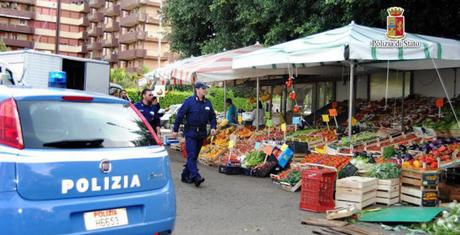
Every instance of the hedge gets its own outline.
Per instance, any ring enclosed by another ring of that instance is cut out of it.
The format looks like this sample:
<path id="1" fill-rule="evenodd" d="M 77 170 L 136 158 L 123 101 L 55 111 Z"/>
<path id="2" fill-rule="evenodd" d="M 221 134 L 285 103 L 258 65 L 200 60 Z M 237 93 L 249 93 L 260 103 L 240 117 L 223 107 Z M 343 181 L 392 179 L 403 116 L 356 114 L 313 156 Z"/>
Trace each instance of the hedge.
<path id="1" fill-rule="evenodd" d="M 192 91 L 171 91 L 164 97 L 160 97 L 160 104 L 162 108 L 166 108 L 174 104 L 181 104 L 188 97 L 192 95 Z M 223 88 L 210 88 L 207 98 L 211 101 L 215 110 L 219 112 L 223 112 L 224 102 L 224 93 Z M 227 98 L 232 98 L 233 102 L 238 109 L 242 109 L 248 111 L 252 110 L 255 106 L 248 103 L 246 98 L 234 97 L 232 89 L 227 92 Z M 135 89 L 126 89 L 127 92 L 130 98 L 135 102 L 139 101 L 141 98 L 141 90 Z"/>

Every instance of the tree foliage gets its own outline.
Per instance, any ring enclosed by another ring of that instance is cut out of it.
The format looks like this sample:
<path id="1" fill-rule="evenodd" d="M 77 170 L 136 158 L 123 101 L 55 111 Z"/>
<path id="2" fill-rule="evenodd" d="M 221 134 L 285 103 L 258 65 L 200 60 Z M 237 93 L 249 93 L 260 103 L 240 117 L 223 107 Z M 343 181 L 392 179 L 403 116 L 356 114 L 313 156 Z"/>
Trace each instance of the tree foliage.
<path id="1" fill-rule="evenodd" d="M 9 49 L 4 42 L 2 38 L 0 38 L 0 52 L 9 51 Z"/>
<path id="2" fill-rule="evenodd" d="M 304 36 L 349 24 L 353 20 L 357 23 L 363 25 L 382 28 L 386 27 L 387 8 L 394 6 L 400 6 L 405 9 L 406 25 L 406 31 L 422 34 L 451 38 L 460 38 L 460 24 L 460 1 L 438 0 L 427 0 L 423 1 L 411 0 L 400 1 L 392 0 L 388 1 L 374 0 L 247 0 L 169 0 L 164 12 L 167 20 L 172 27 L 172 31 L 168 36 L 172 44 L 171 49 L 185 56 L 198 55 L 218 52 L 250 45 L 258 41 L 268 46 L 298 38 Z"/>
<path id="3" fill-rule="evenodd" d="M 118 84 L 124 87 L 125 88 L 136 88 L 137 86 L 137 81 L 140 77 L 135 73 L 129 73 L 125 71 L 125 70 L 121 68 L 116 68 L 118 69 L 111 69 L 110 74 L 110 82 Z"/>

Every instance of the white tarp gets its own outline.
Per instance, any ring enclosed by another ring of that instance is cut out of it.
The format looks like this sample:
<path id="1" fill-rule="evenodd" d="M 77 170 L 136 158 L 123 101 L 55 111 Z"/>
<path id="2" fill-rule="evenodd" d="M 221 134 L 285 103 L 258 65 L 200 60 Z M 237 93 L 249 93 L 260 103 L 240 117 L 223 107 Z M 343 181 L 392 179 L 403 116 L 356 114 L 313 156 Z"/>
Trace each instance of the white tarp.
<path id="1" fill-rule="evenodd" d="M 460 42 L 456 40 L 406 33 L 405 42 L 417 42 L 421 45 L 416 48 L 389 48 L 373 47 L 372 42 L 386 42 L 390 41 L 385 36 L 386 30 L 358 25 L 353 22 L 347 26 L 316 34 L 263 49 L 236 57 L 233 61 L 233 69 L 246 69 L 250 68 L 261 69 L 273 69 L 289 67 L 310 67 L 312 64 L 334 62 L 349 61 L 353 60 L 359 63 L 371 66 L 370 62 L 381 61 L 404 61 L 397 63 L 398 67 L 390 66 L 396 69 L 408 68 L 412 69 L 433 69 L 432 60 L 433 57 L 440 68 L 455 67 L 460 67 Z M 386 67 L 386 63 L 374 66 L 382 67 Z M 429 62 L 412 61 L 410 60 L 423 60 Z M 427 68 L 428 64 L 432 64 Z"/>

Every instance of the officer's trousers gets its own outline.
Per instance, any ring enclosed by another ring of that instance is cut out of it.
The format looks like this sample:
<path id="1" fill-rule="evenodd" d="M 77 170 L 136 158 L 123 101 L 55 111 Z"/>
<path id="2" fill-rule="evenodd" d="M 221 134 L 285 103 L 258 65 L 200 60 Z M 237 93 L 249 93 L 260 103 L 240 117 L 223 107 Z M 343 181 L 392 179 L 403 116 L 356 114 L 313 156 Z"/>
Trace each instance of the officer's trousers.
<path id="1" fill-rule="evenodd" d="M 184 165 L 184 169 L 182 175 L 185 177 L 189 177 L 189 179 L 192 179 L 200 175 L 199 174 L 198 170 L 199 171 L 197 167 L 197 162 L 198 156 L 202 146 L 204 139 L 200 138 L 196 138 L 188 137 L 186 135 L 185 144 L 186 144 L 187 160 L 186 164 Z"/>

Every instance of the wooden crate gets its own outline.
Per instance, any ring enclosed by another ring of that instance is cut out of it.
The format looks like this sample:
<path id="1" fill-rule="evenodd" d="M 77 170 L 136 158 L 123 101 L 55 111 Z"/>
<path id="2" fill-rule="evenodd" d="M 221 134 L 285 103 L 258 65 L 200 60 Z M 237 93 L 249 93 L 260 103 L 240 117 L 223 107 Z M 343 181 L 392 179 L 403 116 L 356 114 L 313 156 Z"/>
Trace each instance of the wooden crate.
<path id="1" fill-rule="evenodd" d="M 337 200 L 335 201 L 336 207 L 341 207 L 354 206 L 356 209 L 361 210 L 371 205 L 373 205 L 377 202 L 377 198 L 375 197 L 374 197 L 362 202 L 353 202 L 341 200 Z"/>
<path id="2" fill-rule="evenodd" d="M 402 202 L 405 202 L 420 206 L 429 206 L 434 207 L 432 206 L 437 206 L 439 202 L 438 197 L 439 194 L 436 186 L 436 189 L 427 189 L 423 188 L 423 186 L 418 187 L 412 186 L 401 186 L 401 193 L 400 198 Z"/>
<path id="3" fill-rule="evenodd" d="M 290 192 L 294 192 L 298 191 L 301 187 L 302 183 L 301 179 L 296 185 L 292 186 L 288 183 L 282 182 L 280 184 L 283 189 Z"/>
<path id="4" fill-rule="evenodd" d="M 359 176 L 352 176 L 346 178 L 340 179 L 336 181 L 336 187 L 353 188 L 359 189 L 368 188 L 377 189 L 377 185 L 378 181 L 376 178 L 363 177 Z"/>
<path id="5" fill-rule="evenodd" d="M 379 179 L 378 181 L 377 202 L 378 203 L 388 205 L 399 203 L 400 189 L 400 180 L 398 179 L 393 179 L 383 180 Z"/>
<path id="6" fill-rule="evenodd" d="M 402 169 L 401 174 L 401 184 L 404 185 L 408 186 L 425 187 L 434 187 L 438 185 L 439 179 L 439 171 L 432 171 L 418 170 L 406 169 Z"/>
<path id="7" fill-rule="evenodd" d="M 377 197 L 376 199 L 376 203 L 381 204 L 383 204 L 388 206 L 399 203 L 400 202 L 400 198 L 398 194 L 398 196 L 394 198 L 389 198 Z"/>
<path id="8" fill-rule="evenodd" d="M 375 198 L 377 195 L 377 191 L 376 189 L 372 187 L 368 187 L 363 190 L 359 189 L 348 188 L 340 187 L 336 187 L 336 191 L 335 198 L 339 200 L 342 200 L 356 202 L 360 202 L 365 201 L 371 198 Z"/>

